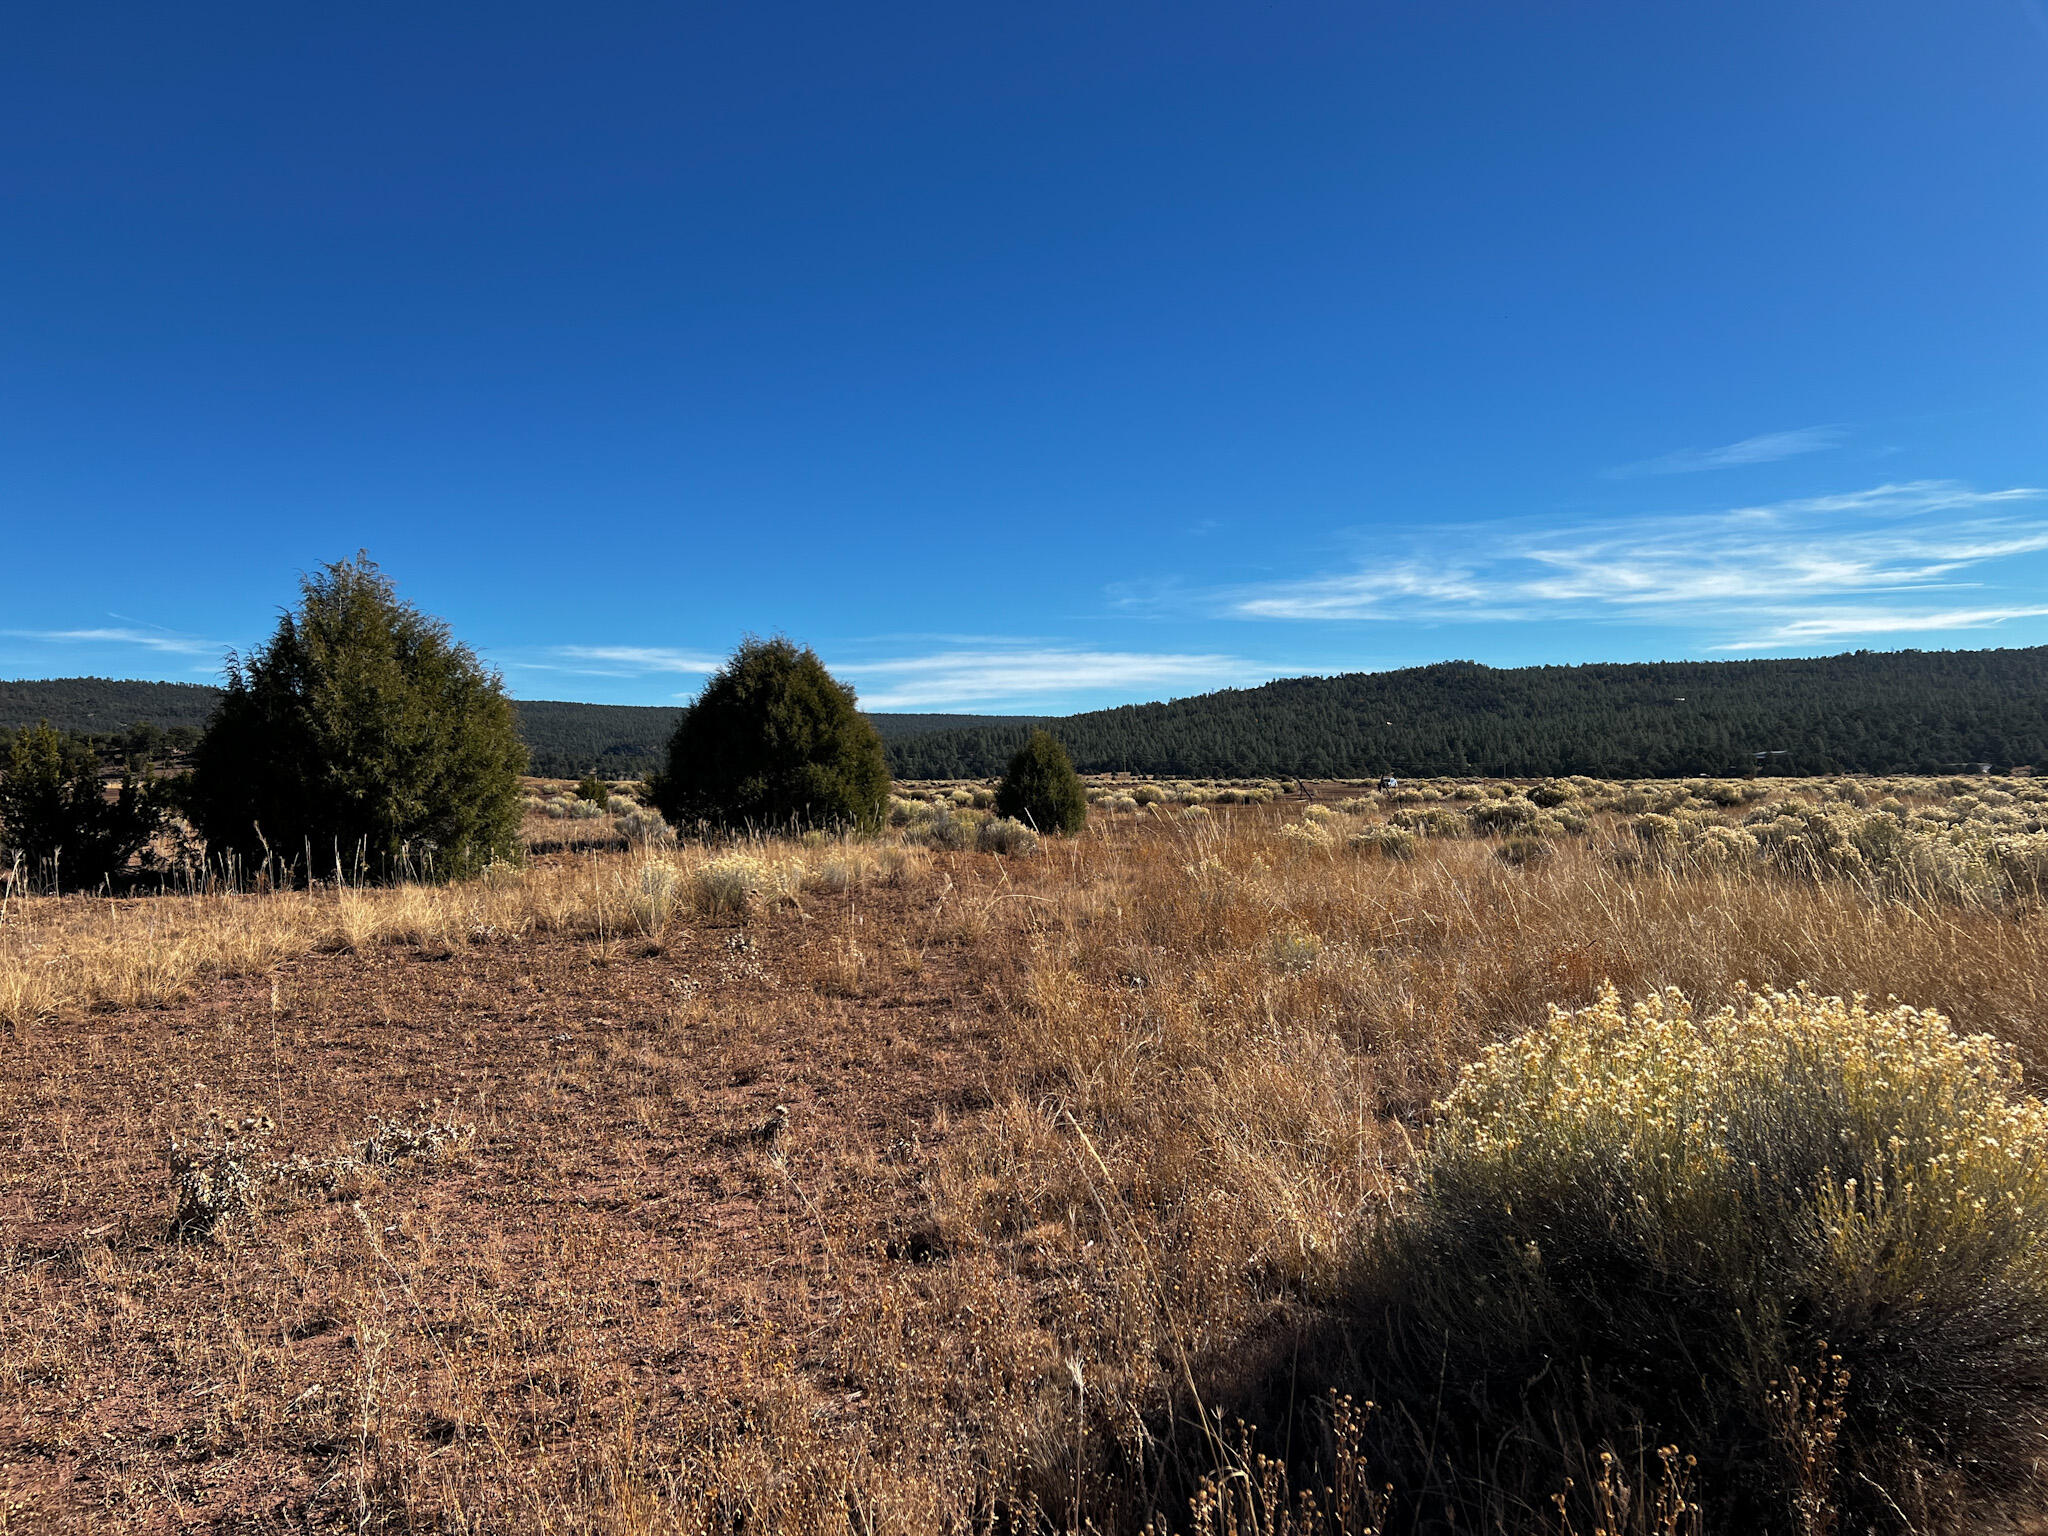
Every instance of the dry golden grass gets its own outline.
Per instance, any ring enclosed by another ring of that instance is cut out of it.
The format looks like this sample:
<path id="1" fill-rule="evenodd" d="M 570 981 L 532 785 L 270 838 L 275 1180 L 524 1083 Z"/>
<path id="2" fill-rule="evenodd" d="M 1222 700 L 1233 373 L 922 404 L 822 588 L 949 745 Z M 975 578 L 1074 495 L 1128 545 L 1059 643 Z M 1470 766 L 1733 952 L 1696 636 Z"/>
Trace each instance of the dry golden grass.
<path id="1" fill-rule="evenodd" d="M 455 889 L 16 902 L 0 927 L 0 1016 L 8 1020 L 0 1206 L 17 1235 L 0 1288 L 0 1374 L 16 1404 L 0 1427 L 0 1484 L 17 1529 L 604 1531 L 752 1530 L 917 1532 L 1024 1519 L 1134 1533 L 1149 1519 L 1185 1524 L 1198 1477 L 1244 1454 L 1204 1409 L 1307 1421 L 1286 1369 L 1427 1136 L 1432 1104 L 1479 1051 L 1615 984 L 1626 995 L 1676 985 L 1704 1008 L 1795 982 L 1934 1008 L 2048 1066 L 2048 924 L 2035 907 L 1888 899 L 1856 880 L 1799 878 L 1771 865 L 1646 861 L 1619 805 L 1537 861 L 1507 864 L 1492 840 L 1423 838 L 1401 859 L 1339 835 L 1376 815 L 1202 802 L 1180 796 L 1024 858 L 880 845 L 759 844 L 747 856 L 803 875 L 750 878 L 744 913 L 706 848 L 567 856 Z M 171 1243 L 162 1142 L 204 1109 L 264 1108 L 280 1122 L 276 1152 L 333 1158 L 371 1125 L 438 1097 L 479 1127 L 448 1165 L 369 1167 L 332 1191 L 279 1190 L 247 1227 L 210 1243 Z M 790 1144 L 767 1156 L 746 1135 L 778 1101 L 793 1108 Z"/>
<path id="2" fill-rule="evenodd" d="M 466 884 L 213 893 L 128 899 L 20 897 L 10 899 L 0 929 L 0 1023 L 19 1026 L 56 1013 L 97 1006 L 142 1007 L 177 1002 L 206 980 L 255 974 L 291 957 L 317 951 L 359 951 L 390 942 L 444 950 L 466 945 L 515 943 L 537 935 L 579 934 L 604 942 L 657 937 L 677 914 L 727 899 L 711 894 L 719 871 L 755 864 L 754 885 L 766 881 L 782 899 L 800 901 L 805 887 L 843 889 L 866 880 L 915 878 L 925 865 L 922 853 L 904 848 L 791 847 L 765 853 L 691 848 L 556 858 L 525 869 L 504 868 Z M 737 909 L 758 904 L 759 891 L 729 904 Z"/>

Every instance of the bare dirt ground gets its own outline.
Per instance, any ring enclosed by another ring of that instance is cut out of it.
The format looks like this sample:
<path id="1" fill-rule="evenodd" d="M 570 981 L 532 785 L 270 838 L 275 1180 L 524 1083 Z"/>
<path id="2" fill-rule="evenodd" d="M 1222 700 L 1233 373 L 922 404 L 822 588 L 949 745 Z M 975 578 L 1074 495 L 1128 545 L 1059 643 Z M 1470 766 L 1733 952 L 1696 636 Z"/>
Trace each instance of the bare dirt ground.
<path id="1" fill-rule="evenodd" d="M 772 1374 L 815 1417 L 858 1412 L 869 1389 L 846 1336 L 849 1303 L 865 1317 L 884 1279 L 945 1256 L 924 1217 L 926 1170 L 956 1116 L 983 1106 L 992 1052 L 990 955 L 934 931 L 915 908 L 944 907 L 940 891 L 861 891 L 750 921 L 704 919 L 673 929 L 664 945 L 549 936 L 447 949 L 393 946 L 286 961 L 264 976 L 212 981 L 175 1008 L 100 1011 L 48 1024 L 16 1041 L 0 1157 L 0 1258 L 13 1271 L 0 1410 L 0 1530 L 263 1530 L 359 1529 L 372 1507 L 417 1503 L 438 1456 L 545 1484 L 552 1448 L 632 1427 L 640 1443 L 676 1445 L 743 1410 L 749 1381 Z M 325 1158 L 371 1135 L 378 1120 L 473 1122 L 475 1136 L 450 1155 L 375 1166 L 211 1242 L 174 1238 L 164 1145 L 207 1113 L 262 1110 L 278 1121 L 265 1155 Z M 789 1127 L 767 1148 L 750 1134 L 786 1104 Z"/>

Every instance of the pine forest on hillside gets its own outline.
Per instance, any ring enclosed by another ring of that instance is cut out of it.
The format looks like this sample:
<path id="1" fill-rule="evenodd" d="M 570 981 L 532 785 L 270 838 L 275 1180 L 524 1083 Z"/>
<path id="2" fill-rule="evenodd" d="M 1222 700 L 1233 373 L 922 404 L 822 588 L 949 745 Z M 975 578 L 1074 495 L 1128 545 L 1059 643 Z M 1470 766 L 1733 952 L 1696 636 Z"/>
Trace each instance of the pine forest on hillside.
<path id="1" fill-rule="evenodd" d="M 1289 775 L 1335 777 L 1466 775 L 1648 777 L 1743 773 L 1944 772 L 1985 763 L 2000 768 L 2048 762 L 2048 647 L 1957 652 L 1861 652 L 1825 658 L 1494 668 L 1462 660 L 1390 672 L 1299 678 L 1161 703 L 1125 706 L 1060 718 L 870 713 L 898 779 L 981 777 L 999 774 L 1037 725 L 1052 727 L 1081 771 L 1193 776 Z M 525 700 L 515 704 L 534 774 L 636 778 L 654 770 L 682 708 Z M 62 731 L 107 735 L 137 724 L 203 726 L 219 692 L 201 685 L 64 679 L 0 683 L 0 731 L 47 720 Z"/>

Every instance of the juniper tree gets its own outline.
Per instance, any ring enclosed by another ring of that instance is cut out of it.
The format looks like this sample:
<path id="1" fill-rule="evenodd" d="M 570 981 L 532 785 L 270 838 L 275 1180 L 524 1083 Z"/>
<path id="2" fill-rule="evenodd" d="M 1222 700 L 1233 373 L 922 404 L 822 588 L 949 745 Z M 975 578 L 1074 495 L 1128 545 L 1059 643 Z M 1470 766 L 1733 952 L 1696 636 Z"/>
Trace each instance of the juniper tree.
<path id="1" fill-rule="evenodd" d="M 997 814 L 1023 822 L 1043 833 L 1074 833 L 1086 825 L 1087 805 L 1085 790 L 1063 745 L 1046 730 L 1036 728 L 1008 765 L 1008 770 L 996 793 Z"/>
<path id="2" fill-rule="evenodd" d="M 858 710 L 853 689 L 833 678 L 813 651 L 779 638 L 745 640 L 684 714 L 669 743 L 666 769 L 648 781 L 654 804 L 673 824 L 705 822 L 728 827 L 879 827 L 885 816 L 890 776 L 879 735 Z"/>
<path id="3" fill-rule="evenodd" d="M 15 735 L 0 773 L 0 844 L 38 880 L 72 889 L 88 889 L 119 876 L 137 854 L 146 852 L 165 815 L 145 759 L 131 759 L 113 800 L 103 793 L 91 752 L 67 753 L 61 736 L 45 722 Z"/>
<path id="4" fill-rule="evenodd" d="M 399 598 L 392 583 L 365 554 L 301 579 L 301 604 L 283 616 L 270 642 L 245 658 L 229 657 L 227 688 L 198 749 L 189 794 L 190 811 L 212 854 L 228 853 L 306 877 L 336 871 L 350 878 L 389 879 L 404 871 L 454 877 L 515 856 L 521 807 L 518 780 L 527 759 L 502 682 L 444 624 Z"/>

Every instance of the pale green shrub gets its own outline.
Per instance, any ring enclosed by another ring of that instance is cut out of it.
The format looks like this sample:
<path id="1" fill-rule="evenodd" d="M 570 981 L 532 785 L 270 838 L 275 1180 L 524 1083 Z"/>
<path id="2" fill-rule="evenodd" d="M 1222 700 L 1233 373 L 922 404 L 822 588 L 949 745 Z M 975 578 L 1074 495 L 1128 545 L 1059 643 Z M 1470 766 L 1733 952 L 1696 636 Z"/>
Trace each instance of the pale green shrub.
<path id="1" fill-rule="evenodd" d="M 1246 787 L 1220 795 L 1218 799 L 1230 803 L 1253 805 L 1269 804 L 1276 796 L 1278 792 L 1274 787 L 1260 785 Z"/>
<path id="2" fill-rule="evenodd" d="M 1671 816 L 1652 812 L 1637 816 L 1630 822 L 1630 830 L 1639 842 L 1649 848 L 1657 850 L 1671 850 L 1683 845 L 1684 827 Z"/>
<path id="3" fill-rule="evenodd" d="M 1389 818 L 1393 824 L 1409 830 L 1419 836 L 1457 839 L 1464 837 L 1469 829 L 1470 824 L 1465 816 L 1444 806 L 1435 806 L 1427 808 L 1400 812 Z"/>
<path id="4" fill-rule="evenodd" d="M 975 822 L 965 815 L 953 813 L 948 806 L 937 814 L 915 823 L 905 834 L 907 840 L 920 846 L 936 850 L 957 851 L 967 848 L 974 838 Z"/>
<path id="5" fill-rule="evenodd" d="M 752 854 L 732 853 L 711 858 L 696 870 L 693 879 L 698 907 L 708 913 L 747 913 L 757 905 L 781 900 L 793 892 L 803 879 L 803 865 L 792 862 L 779 862 Z"/>
<path id="6" fill-rule="evenodd" d="M 1698 837 L 1688 845 L 1688 852 L 1705 864 L 1725 868 L 1734 868 L 1755 863 L 1760 847 L 1754 835 L 1740 828 L 1721 825 L 1703 828 Z"/>
<path id="7" fill-rule="evenodd" d="M 629 909 L 634 926 L 649 939 L 659 939 L 672 920 L 683 890 L 681 874 L 672 864 L 651 860 L 642 864 L 636 872 L 630 895 Z"/>
<path id="8" fill-rule="evenodd" d="M 1524 828 L 1535 822 L 1539 814 L 1538 808 L 1529 800 L 1517 796 L 1498 797 L 1474 805 L 1467 814 L 1473 829 L 1485 833 L 1503 833 Z"/>
<path id="9" fill-rule="evenodd" d="M 659 813 L 650 809 L 635 806 L 614 815 L 614 825 L 619 834 L 630 844 L 661 847 L 672 846 L 675 841 L 674 831 Z M 614 805 L 620 803 L 615 796 Z"/>
<path id="10" fill-rule="evenodd" d="M 872 873 L 876 866 L 875 856 L 859 845 L 842 844 L 806 867 L 805 887 L 834 894 L 842 894 L 861 885 Z"/>
<path id="11" fill-rule="evenodd" d="M 1375 852 L 1384 857 L 1396 859 L 1412 858 L 1416 848 L 1417 838 L 1413 830 L 1400 826 L 1384 824 L 1355 833 L 1350 840 L 1350 846 L 1357 850 Z"/>
<path id="12" fill-rule="evenodd" d="M 1436 1461 L 1536 1495 L 1561 1487 L 1575 1449 L 1676 1443 L 1697 1456 L 1710 1530 L 1920 1532 L 2041 1506 L 2048 1476 L 2048 1110 L 2024 1092 L 2011 1052 L 1987 1036 L 1957 1037 L 1939 1014 L 1793 992 L 1756 995 L 1703 1018 L 1674 989 L 1626 1008 L 1610 988 L 1596 1003 L 1483 1053 L 1443 1104 L 1408 1201 L 1369 1255 L 1358 1300 L 1377 1399 L 1425 1424 L 1438 1403 Z"/>
<path id="13" fill-rule="evenodd" d="M 363 1164 L 388 1168 L 409 1163 L 442 1161 L 474 1139 L 476 1124 L 457 1120 L 452 1113 L 443 1113 L 438 1099 L 431 1105 L 420 1105 L 412 1116 L 396 1119 L 371 1116 L 372 1133 L 353 1147 L 353 1158 Z"/>
<path id="14" fill-rule="evenodd" d="M 976 831 L 975 845 L 978 851 L 1010 857 L 1028 856 L 1039 851 L 1040 841 L 1038 834 L 1022 822 L 1009 818 L 994 818 L 982 824 Z"/>

